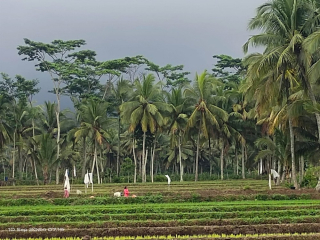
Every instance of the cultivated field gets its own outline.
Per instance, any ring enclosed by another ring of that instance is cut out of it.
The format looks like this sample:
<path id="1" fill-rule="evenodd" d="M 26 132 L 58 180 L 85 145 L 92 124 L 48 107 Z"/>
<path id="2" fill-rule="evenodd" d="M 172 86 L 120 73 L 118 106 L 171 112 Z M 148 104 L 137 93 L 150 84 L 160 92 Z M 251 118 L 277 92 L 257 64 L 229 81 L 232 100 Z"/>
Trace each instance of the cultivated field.
<path id="1" fill-rule="evenodd" d="M 85 195 L 84 185 L 72 185 L 70 199 L 63 199 L 63 186 L 26 186 L 0 187 L 0 238 L 59 238 L 80 239 L 86 235 L 100 239 L 141 239 L 215 239 L 316 239 L 320 237 L 320 202 L 318 194 L 312 189 L 293 190 L 278 186 L 269 191 L 267 181 L 257 180 L 231 180 L 225 181 L 172 183 L 170 187 L 164 183 L 133 184 L 127 185 L 131 194 L 136 194 L 137 198 L 116 198 L 112 197 L 114 191 L 122 191 L 124 185 L 114 184 L 94 185 L 94 193 L 89 187 Z M 77 195 L 75 190 L 81 190 L 83 194 Z"/>

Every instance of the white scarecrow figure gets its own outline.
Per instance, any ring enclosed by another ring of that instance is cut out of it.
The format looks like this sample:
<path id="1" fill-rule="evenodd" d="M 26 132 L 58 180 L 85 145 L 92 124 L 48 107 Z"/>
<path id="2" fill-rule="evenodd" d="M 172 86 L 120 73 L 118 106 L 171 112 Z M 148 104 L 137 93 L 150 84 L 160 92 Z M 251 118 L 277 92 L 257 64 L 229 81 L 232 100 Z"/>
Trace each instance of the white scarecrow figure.
<path id="1" fill-rule="evenodd" d="M 93 193 L 93 175 L 92 173 L 88 173 L 88 171 L 85 175 L 84 180 L 85 187 L 85 191 L 86 193 L 89 184 L 91 184 L 92 186 L 92 191 Z"/>
<path id="2" fill-rule="evenodd" d="M 68 192 L 67 196 L 68 194 L 69 196 L 70 190 L 70 183 L 68 175 L 68 170 L 66 170 L 65 175 L 64 190 L 65 188 Z"/>
<path id="3" fill-rule="evenodd" d="M 167 175 L 164 176 L 168 179 L 168 185 L 170 185 L 171 181 L 170 177 Z"/>
<path id="4" fill-rule="evenodd" d="M 277 180 L 277 178 L 280 178 L 280 175 L 273 169 L 271 169 L 271 174 L 273 177 L 275 184 Z"/>
<path id="5" fill-rule="evenodd" d="M 84 179 L 84 183 L 88 189 L 88 184 L 90 183 L 89 176 L 88 172 L 87 174 L 86 172 Z"/>

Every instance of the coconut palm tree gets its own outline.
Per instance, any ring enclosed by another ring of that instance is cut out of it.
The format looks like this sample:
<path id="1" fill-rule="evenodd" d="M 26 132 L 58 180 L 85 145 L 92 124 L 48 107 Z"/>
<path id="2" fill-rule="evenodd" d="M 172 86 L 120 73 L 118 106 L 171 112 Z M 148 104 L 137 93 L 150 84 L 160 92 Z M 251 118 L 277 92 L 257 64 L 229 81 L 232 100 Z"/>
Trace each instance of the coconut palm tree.
<path id="1" fill-rule="evenodd" d="M 94 151 L 91 171 L 93 174 L 94 167 L 96 166 L 98 181 L 100 185 L 99 163 L 98 165 L 97 153 L 98 143 L 100 146 L 104 143 L 107 144 L 109 135 L 107 129 L 112 126 L 111 121 L 107 116 L 107 109 L 109 104 L 106 102 L 100 102 L 96 100 L 92 99 L 88 99 L 80 106 L 81 124 L 75 133 L 75 142 L 78 142 L 85 135 L 93 141 L 93 151 Z"/>
<path id="2" fill-rule="evenodd" d="M 122 144 L 121 147 L 126 153 L 128 155 L 132 154 L 133 155 L 134 163 L 134 180 L 133 178 L 134 183 L 136 183 L 137 177 L 137 155 L 136 150 L 135 150 L 137 146 L 136 141 L 134 137 L 134 134 L 129 132 L 130 131 L 127 131 L 120 135 L 123 140 L 121 143 Z"/>
<path id="3" fill-rule="evenodd" d="M 193 88 L 189 88 L 185 90 L 186 97 L 192 102 L 196 103 L 195 107 L 187 123 L 187 129 L 196 128 L 198 129 L 197 143 L 197 147 L 195 163 L 195 181 L 199 180 L 198 179 L 198 172 L 199 150 L 200 138 L 201 132 L 205 138 L 205 139 L 209 139 L 213 129 L 220 129 L 222 121 L 227 121 L 228 117 L 227 112 L 213 104 L 212 94 L 215 87 L 216 87 L 217 81 L 205 71 L 200 75 L 196 74 L 195 84 Z"/>
<path id="4" fill-rule="evenodd" d="M 56 160 L 57 148 L 56 142 L 51 133 L 44 133 L 43 134 L 33 137 L 35 138 L 30 138 L 31 147 L 29 148 L 35 161 L 39 163 L 42 168 L 43 175 L 44 179 L 44 184 L 47 184 L 49 179 L 49 170 L 56 164 Z"/>
<path id="5" fill-rule="evenodd" d="M 117 107 L 116 112 L 117 112 L 118 120 L 118 141 L 117 160 L 117 166 L 116 171 L 118 176 L 120 168 L 120 139 L 121 129 L 120 112 L 120 108 L 119 110 L 120 105 L 131 98 L 132 91 L 132 87 L 130 81 L 120 78 L 120 79 L 114 86 L 113 84 L 111 89 L 112 95 L 113 99 L 114 97 L 115 102 L 114 102 Z"/>
<path id="6" fill-rule="evenodd" d="M 170 111 L 169 106 L 164 102 L 162 100 L 160 93 L 160 88 L 159 84 L 154 84 L 155 78 L 153 74 L 148 74 L 147 76 L 143 76 L 142 82 L 138 80 L 135 81 L 135 90 L 133 99 L 131 101 L 125 102 L 120 106 L 120 111 L 121 117 L 124 123 L 129 123 L 129 131 L 134 133 L 137 129 L 137 127 L 141 127 L 143 134 L 142 145 L 142 181 L 146 183 L 146 142 L 147 130 L 153 135 L 163 124 L 163 118 L 162 113 L 166 111 Z"/>
<path id="7" fill-rule="evenodd" d="M 260 138 L 258 138 L 255 142 L 256 145 L 260 150 L 256 156 L 254 161 L 258 161 L 261 159 L 267 158 L 271 158 L 276 162 L 278 162 L 278 167 L 277 171 L 281 176 L 282 168 L 284 169 L 289 166 L 290 152 L 290 143 L 288 140 L 288 136 L 285 132 L 280 130 L 281 129 L 275 129 L 273 137 L 273 140 L 271 137 L 267 136 Z"/>
<path id="8" fill-rule="evenodd" d="M 295 103 L 295 99 L 290 96 L 301 89 L 298 80 L 297 81 L 298 74 L 295 70 L 293 64 L 289 62 L 285 62 L 280 65 L 278 59 L 265 60 L 270 57 L 270 52 L 267 51 L 263 54 L 254 54 L 250 55 L 245 59 L 245 63 L 248 64 L 247 79 L 248 84 L 247 91 L 248 93 L 253 92 L 256 99 L 256 107 L 258 123 L 265 123 L 269 124 L 269 132 L 278 127 L 278 123 L 286 127 L 288 122 L 290 137 L 292 167 L 292 179 L 296 188 L 298 188 L 295 169 L 295 154 L 294 145 L 293 118 L 299 117 L 290 109 L 294 109 Z"/>
<path id="9" fill-rule="evenodd" d="M 23 154 L 23 150 L 24 140 L 26 139 L 28 132 L 31 132 L 32 128 L 31 124 L 28 124 L 28 120 L 29 115 L 27 113 L 27 107 L 25 102 L 19 101 L 18 101 L 16 105 L 14 107 L 14 111 L 13 111 L 15 122 L 15 127 L 13 135 L 14 143 L 13 141 L 14 146 L 14 150 L 17 151 L 18 155 L 17 154 L 18 162 L 18 168 L 19 178 L 22 179 L 22 175 L 23 169 L 24 160 L 22 156 Z M 16 154 L 13 154 L 14 158 L 16 157 Z"/>
<path id="10" fill-rule="evenodd" d="M 243 118 L 238 112 L 234 111 L 233 106 L 237 103 L 238 99 L 235 95 L 240 95 L 236 91 L 237 86 L 231 82 L 226 83 L 216 87 L 215 89 L 213 101 L 214 101 L 215 105 L 219 107 L 228 113 L 228 121 L 221 121 L 221 126 L 216 133 L 219 139 L 221 153 L 220 151 L 220 164 L 221 180 L 224 176 L 224 160 L 225 154 L 230 147 L 233 142 L 238 143 L 236 142 L 241 142 L 243 147 L 245 141 L 242 135 L 236 128 L 239 128 L 238 121 Z M 244 169 L 244 164 L 242 164 L 242 165 Z"/>
<path id="11" fill-rule="evenodd" d="M 295 69 L 297 74 L 297 78 L 308 94 L 313 104 L 317 103 L 314 91 L 311 84 L 319 78 L 319 64 L 318 49 L 320 41 L 319 21 L 320 9 L 320 5 L 319 1 L 313 0 L 273 0 L 260 6 L 257 10 L 257 15 L 249 22 L 249 29 L 254 30 L 261 29 L 262 33 L 251 37 L 244 46 L 244 51 L 247 52 L 249 45 L 266 47 L 264 53 L 266 57 L 259 64 L 259 69 L 263 69 L 272 62 L 277 64 L 272 66 L 282 70 L 283 74 L 288 69 Z M 318 140 L 320 143 L 320 113 L 315 113 L 318 129 Z"/>
<path id="12" fill-rule="evenodd" d="M 182 88 L 172 89 L 171 94 L 166 91 L 167 99 L 167 103 L 172 107 L 172 112 L 170 115 L 170 122 L 169 131 L 171 139 L 171 147 L 173 150 L 169 156 L 168 160 L 170 163 L 175 155 L 175 149 L 178 148 L 178 159 L 180 170 L 180 181 L 183 182 L 183 169 L 184 169 L 182 161 L 182 152 L 181 147 L 182 149 L 183 138 L 188 117 L 186 113 L 187 111 L 187 107 L 186 100 L 183 95 Z M 185 156 L 184 159 L 185 161 Z"/>
<path id="13" fill-rule="evenodd" d="M 41 128 L 42 128 L 44 132 L 51 134 L 56 138 L 58 133 L 56 117 L 57 117 L 56 110 L 56 103 L 52 103 L 46 101 L 42 107 L 43 109 L 43 114 L 40 115 L 41 123 Z M 69 130 L 70 130 L 75 126 L 75 122 L 74 119 L 67 117 L 68 110 L 64 110 L 63 111 L 59 111 L 59 138 L 60 140 L 58 145 L 57 143 L 57 145 L 60 150 L 60 144 L 62 143 L 63 139 Z M 59 171 L 61 158 L 57 158 L 56 171 L 56 184 L 59 184 Z"/>
<path id="14" fill-rule="evenodd" d="M 9 105 L 4 96 L 2 95 L 0 95 L 0 135 L 0 151 L 10 139 L 10 126 L 8 122 L 7 115 L 7 114 L 9 111 Z"/>

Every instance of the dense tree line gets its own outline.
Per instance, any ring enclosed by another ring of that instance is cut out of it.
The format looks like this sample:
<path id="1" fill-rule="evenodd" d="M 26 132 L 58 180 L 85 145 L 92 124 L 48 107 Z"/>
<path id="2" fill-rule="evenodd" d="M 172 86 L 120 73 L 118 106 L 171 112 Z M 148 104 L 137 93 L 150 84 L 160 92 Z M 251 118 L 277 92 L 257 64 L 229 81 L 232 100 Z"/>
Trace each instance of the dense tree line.
<path id="1" fill-rule="evenodd" d="M 223 179 L 229 176 L 245 178 L 248 173 L 264 174 L 275 168 L 282 175 L 278 182 L 290 176 L 295 187 L 302 181 L 305 169 L 319 164 L 320 122 L 319 88 L 320 0 L 273 0 L 259 7 L 255 17 L 249 22 L 249 28 L 262 30 L 259 34 L 253 36 L 242 46 L 246 53 L 250 45 L 263 47 L 263 52 L 249 54 L 243 59 L 235 59 L 226 55 L 213 55 L 216 63 L 211 71 L 203 71 L 192 78 L 182 65 L 176 66 L 171 65 L 159 66 L 142 56 L 128 57 L 100 62 L 96 60 L 96 52 L 89 50 L 80 50 L 85 44 L 84 40 L 63 41 L 56 40 L 48 44 L 25 39 L 25 45 L 18 47 L 18 53 L 24 60 L 33 61 L 37 70 L 50 76 L 56 98 L 55 103 L 47 102 L 42 106 L 35 106 L 31 97 L 39 91 L 37 80 L 25 80 L 22 76 L 11 77 L 3 73 L 0 85 L 0 143 L 3 175 L 16 179 L 42 179 L 46 184 L 54 178 L 58 184 L 65 168 L 81 171 L 82 178 L 87 171 L 93 172 L 98 182 L 116 181 L 121 177 L 134 182 L 154 181 L 157 175 L 167 173 L 178 175 L 181 182 L 187 174 L 198 182 L 200 176 L 218 176 Z M 69 96 L 74 106 L 74 111 L 61 110 L 61 95 Z"/>

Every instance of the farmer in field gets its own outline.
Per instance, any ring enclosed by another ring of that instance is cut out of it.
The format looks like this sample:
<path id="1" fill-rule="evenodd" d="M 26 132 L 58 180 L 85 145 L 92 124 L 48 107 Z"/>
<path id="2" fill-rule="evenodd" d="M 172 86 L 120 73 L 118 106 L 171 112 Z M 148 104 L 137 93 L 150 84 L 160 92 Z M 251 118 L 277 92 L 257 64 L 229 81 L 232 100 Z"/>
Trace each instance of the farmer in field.
<path id="1" fill-rule="evenodd" d="M 64 189 L 64 198 L 68 198 L 69 196 L 69 192 L 66 186 Z"/>
<path id="2" fill-rule="evenodd" d="M 129 197 L 129 191 L 125 185 L 124 190 L 124 197 Z"/>

